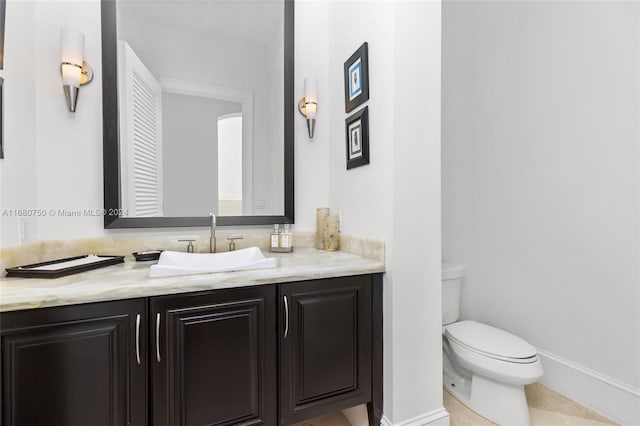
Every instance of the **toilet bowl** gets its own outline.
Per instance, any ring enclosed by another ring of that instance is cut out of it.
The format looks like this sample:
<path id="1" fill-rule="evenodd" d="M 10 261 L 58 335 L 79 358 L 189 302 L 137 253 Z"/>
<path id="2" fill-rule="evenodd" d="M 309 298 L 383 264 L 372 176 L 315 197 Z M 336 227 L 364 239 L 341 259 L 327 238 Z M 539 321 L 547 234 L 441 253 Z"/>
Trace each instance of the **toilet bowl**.
<path id="1" fill-rule="evenodd" d="M 445 388 L 455 397 L 470 408 L 486 418 L 505 426 L 531 425 L 524 389 L 524 385 L 536 382 L 543 376 L 543 369 L 535 348 L 524 340 L 503 330 L 474 321 L 459 321 L 459 302 L 465 269 L 463 265 L 443 264 L 442 281 L 443 309 L 443 379 Z"/>

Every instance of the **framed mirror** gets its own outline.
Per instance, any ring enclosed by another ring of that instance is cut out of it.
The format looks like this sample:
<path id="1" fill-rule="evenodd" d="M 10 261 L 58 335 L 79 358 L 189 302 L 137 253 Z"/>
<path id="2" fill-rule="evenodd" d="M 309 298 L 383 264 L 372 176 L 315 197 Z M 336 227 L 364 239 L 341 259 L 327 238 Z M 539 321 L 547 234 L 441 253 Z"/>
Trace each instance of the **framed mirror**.
<path id="1" fill-rule="evenodd" d="M 105 228 L 128 228 L 209 226 L 209 212 L 216 213 L 218 225 L 263 225 L 277 223 L 293 223 L 294 217 L 294 4 L 293 0 L 102 0 L 103 140 Z"/>

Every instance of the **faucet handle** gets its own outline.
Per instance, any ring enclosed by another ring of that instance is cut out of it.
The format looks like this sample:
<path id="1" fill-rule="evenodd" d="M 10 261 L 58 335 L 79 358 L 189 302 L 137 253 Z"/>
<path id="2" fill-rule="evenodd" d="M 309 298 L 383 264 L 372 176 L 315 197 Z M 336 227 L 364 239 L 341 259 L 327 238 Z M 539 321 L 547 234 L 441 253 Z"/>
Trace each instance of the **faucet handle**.
<path id="1" fill-rule="evenodd" d="M 194 247 L 193 242 L 197 240 L 193 239 L 180 239 L 177 241 L 182 242 L 188 242 L 187 249 L 187 253 L 193 253 L 194 251 Z"/>
<path id="2" fill-rule="evenodd" d="M 243 239 L 243 236 L 231 236 L 227 237 L 227 239 L 229 242 L 229 251 L 234 251 L 236 247 L 235 246 L 235 240 L 242 239 Z"/>

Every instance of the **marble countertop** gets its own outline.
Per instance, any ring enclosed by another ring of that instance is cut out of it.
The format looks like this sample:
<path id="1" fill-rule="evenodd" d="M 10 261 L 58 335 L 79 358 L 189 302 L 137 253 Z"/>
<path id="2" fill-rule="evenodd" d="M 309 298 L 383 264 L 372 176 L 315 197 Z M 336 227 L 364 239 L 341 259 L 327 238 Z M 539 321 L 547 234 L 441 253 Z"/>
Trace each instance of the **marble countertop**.
<path id="1" fill-rule="evenodd" d="M 232 272 L 153 278 L 149 278 L 149 267 L 156 262 L 140 262 L 130 261 L 120 264 L 55 279 L 13 278 L 0 278 L 0 312 L 143 297 L 208 290 L 317 279 L 385 272 L 385 267 L 383 263 L 341 251 L 329 252 L 308 248 L 302 248 L 290 253 L 265 253 L 266 256 L 278 258 L 277 268 Z"/>

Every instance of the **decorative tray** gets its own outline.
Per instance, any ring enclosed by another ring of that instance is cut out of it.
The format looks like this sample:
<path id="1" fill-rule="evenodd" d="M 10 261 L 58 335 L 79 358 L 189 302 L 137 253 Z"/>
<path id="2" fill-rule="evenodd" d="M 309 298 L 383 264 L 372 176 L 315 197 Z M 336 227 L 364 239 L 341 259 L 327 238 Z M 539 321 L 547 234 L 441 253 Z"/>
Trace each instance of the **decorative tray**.
<path id="1" fill-rule="evenodd" d="M 81 256 L 73 257 L 68 258 L 16 267 L 6 269 L 8 277 L 41 278 L 56 278 L 112 265 L 124 262 L 124 256 L 106 256 L 85 255 Z"/>

